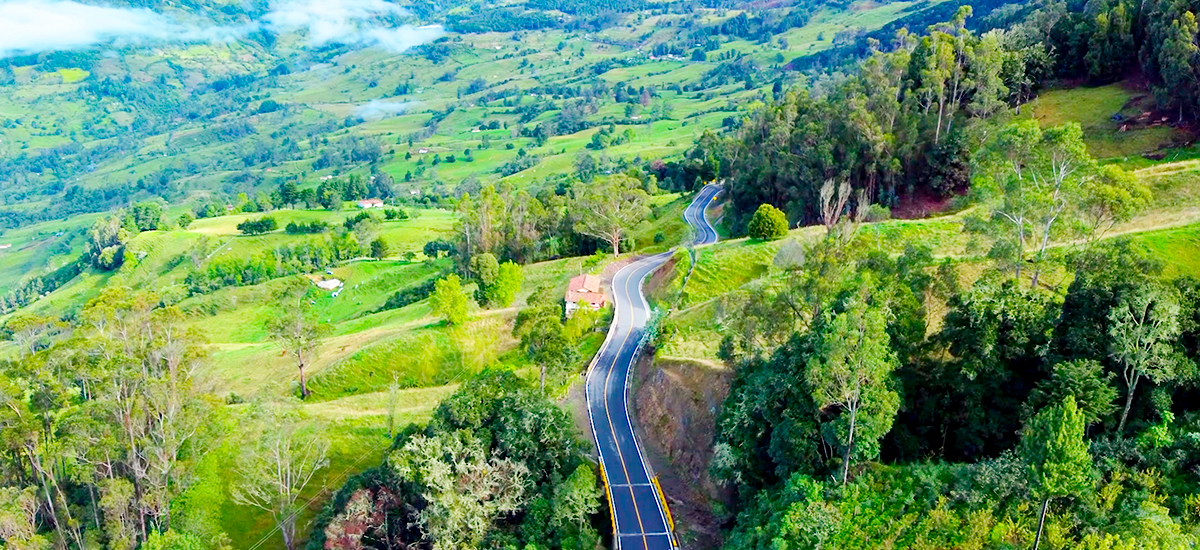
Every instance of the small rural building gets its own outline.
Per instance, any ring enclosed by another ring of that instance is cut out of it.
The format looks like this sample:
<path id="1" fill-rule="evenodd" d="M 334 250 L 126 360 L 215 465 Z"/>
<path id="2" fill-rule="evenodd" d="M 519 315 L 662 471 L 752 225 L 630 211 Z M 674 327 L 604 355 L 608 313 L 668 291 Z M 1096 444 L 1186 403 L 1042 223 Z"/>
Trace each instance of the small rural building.
<path id="1" fill-rule="evenodd" d="M 339 279 L 333 278 L 335 279 L 330 279 L 319 281 L 315 283 L 317 287 L 326 290 L 333 290 L 341 287 L 343 283 Z"/>
<path id="2" fill-rule="evenodd" d="M 588 304 L 595 312 L 607 306 L 607 298 L 601 287 L 601 279 L 594 275 L 580 275 L 570 280 L 565 296 L 565 312 L 569 318 L 578 308 L 581 301 Z"/>
<path id="3" fill-rule="evenodd" d="M 383 202 L 379 199 L 365 199 L 357 202 L 357 206 L 362 209 L 378 208 L 382 208 L 384 206 Z"/>
<path id="4" fill-rule="evenodd" d="M 12 244 L 0 244 L 0 250 L 8 249 L 12 247 Z"/>

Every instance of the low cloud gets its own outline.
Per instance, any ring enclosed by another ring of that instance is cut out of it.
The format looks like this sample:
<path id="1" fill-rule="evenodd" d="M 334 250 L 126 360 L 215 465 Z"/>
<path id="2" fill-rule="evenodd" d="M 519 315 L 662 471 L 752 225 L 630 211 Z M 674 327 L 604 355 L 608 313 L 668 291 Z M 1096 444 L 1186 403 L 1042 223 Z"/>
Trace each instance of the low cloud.
<path id="1" fill-rule="evenodd" d="M 364 45 L 373 45 L 395 53 L 401 53 L 413 47 L 430 42 L 444 35 L 443 27 L 437 25 L 414 27 L 410 25 L 403 25 L 395 28 L 374 28 L 363 33 L 362 37 L 367 39 L 360 43 Z"/>
<path id="2" fill-rule="evenodd" d="M 415 27 L 410 25 L 394 26 L 387 24 L 393 19 L 409 15 L 407 11 L 395 4 L 382 0 L 277 0 L 265 18 L 270 29 L 282 32 L 305 30 L 310 43 L 317 46 L 333 43 L 366 46 L 377 46 L 398 53 L 437 38 L 445 33 L 440 26 Z"/>
<path id="3" fill-rule="evenodd" d="M 192 42 L 225 42 L 237 40 L 251 32 L 263 28 L 277 32 L 304 31 L 311 45 L 337 43 L 363 47 L 376 46 L 397 53 L 433 40 L 445 33 L 440 26 L 417 27 L 395 24 L 408 13 L 395 4 L 382 0 L 276 0 L 263 20 L 237 26 L 201 25 L 183 22 L 146 8 L 123 8 L 84 4 L 73 0 L 0 0 L 0 57 L 49 51 L 81 49 L 101 45 L 122 46 L 144 44 Z"/>
<path id="4" fill-rule="evenodd" d="M 119 8 L 88 5 L 72 1 L 56 0 L 13 0 L 0 2 L 0 56 L 77 49 L 104 44 L 122 45 L 169 41 L 188 42 L 231 41 L 245 34 L 254 27 L 199 26 L 183 24 L 148 9 Z"/>
<path id="5" fill-rule="evenodd" d="M 354 113 L 356 117 L 366 120 L 377 120 L 401 114 L 409 110 L 416 104 L 413 102 L 390 102 L 378 100 L 373 100 L 355 108 Z"/>

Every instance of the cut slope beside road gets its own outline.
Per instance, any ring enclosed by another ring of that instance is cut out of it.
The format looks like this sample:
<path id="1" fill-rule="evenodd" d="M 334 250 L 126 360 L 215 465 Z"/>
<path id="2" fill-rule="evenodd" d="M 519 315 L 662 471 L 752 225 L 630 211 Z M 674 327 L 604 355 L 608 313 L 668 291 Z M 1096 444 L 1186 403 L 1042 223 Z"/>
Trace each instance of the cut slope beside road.
<path id="1" fill-rule="evenodd" d="M 606 491 L 612 509 L 616 547 L 623 549 L 668 550 L 675 546 L 672 521 L 661 492 L 648 466 L 634 432 L 628 407 L 627 387 L 631 368 L 640 346 L 651 312 L 641 288 L 643 280 L 672 254 L 668 252 L 637 260 L 616 273 L 612 282 L 612 296 L 616 310 L 606 341 L 594 360 L 586 381 L 588 411 L 606 485 Z M 706 208 L 721 190 L 717 185 L 704 187 L 684 213 L 684 218 L 695 231 L 695 245 L 715 243 L 718 235 L 705 216 Z"/>

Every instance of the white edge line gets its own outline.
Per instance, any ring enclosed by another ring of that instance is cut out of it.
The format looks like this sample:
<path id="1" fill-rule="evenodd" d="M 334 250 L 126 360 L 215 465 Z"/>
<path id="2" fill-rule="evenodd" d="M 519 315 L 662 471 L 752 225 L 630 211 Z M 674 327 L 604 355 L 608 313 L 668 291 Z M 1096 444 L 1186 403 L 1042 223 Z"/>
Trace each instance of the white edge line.
<path id="1" fill-rule="evenodd" d="M 597 451 L 598 458 L 603 468 L 607 470 L 603 449 L 599 441 L 598 434 L 591 406 L 590 380 L 594 372 L 599 359 L 609 347 L 615 335 L 614 329 L 619 326 L 620 302 L 614 297 L 614 318 L 602 347 L 592 359 L 585 377 L 585 402 Z M 623 385 L 623 396 L 626 420 L 639 458 L 639 463 L 646 477 L 651 478 L 644 455 L 635 430 L 632 425 L 629 408 L 628 392 L 633 363 L 641 347 L 640 338 L 626 370 L 625 381 Z M 615 289 L 617 280 L 626 271 L 634 268 L 643 263 L 654 264 L 653 260 L 658 259 L 657 265 L 653 265 L 649 270 L 638 279 L 638 294 L 648 318 L 650 314 L 649 306 L 642 288 L 645 279 L 653 270 L 662 265 L 666 259 L 667 251 L 658 255 L 636 261 L 615 272 L 613 279 L 613 285 Z M 666 518 L 662 503 L 656 498 L 656 507 L 660 514 L 660 518 L 667 531 L 664 535 L 671 537 L 670 526 Z M 615 509 L 610 509 L 616 530 L 613 534 L 614 544 L 619 549 L 621 536 Z M 719 238 L 707 218 L 707 203 L 700 208 L 701 214 L 700 218 L 718 239 Z M 686 215 L 696 204 L 695 200 L 684 212 L 685 222 L 693 221 Z M 627 275 L 624 288 L 628 297 L 629 278 Z M 615 508 L 615 501 L 608 497 L 610 508 Z M 609 485 L 610 492 L 612 484 L 606 475 L 604 482 Z M 653 534 L 641 533 L 642 536 L 660 535 L 657 533 Z M 630 332 L 634 330 L 632 314 Z M 702 190 L 698 199 L 706 194 Z M 619 445 L 615 438 L 614 444 Z M 603 398 L 608 398 L 606 393 Z"/>
<path id="2" fill-rule="evenodd" d="M 614 315 L 612 324 L 604 342 L 590 363 L 585 378 L 585 402 L 596 447 L 598 459 L 603 469 L 607 471 L 604 455 L 604 451 L 598 437 L 598 433 L 591 406 L 591 393 L 590 388 L 592 376 L 599 360 L 609 346 L 614 334 L 613 328 L 617 327 L 619 310 L 619 303 L 614 298 Z M 606 499 L 609 503 L 614 527 L 614 547 L 620 548 L 619 535 L 620 530 L 617 524 L 617 517 L 614 500 L 606 494 Z M 620 269 L 614 276 L 614 283 L 620 274 Z M 611 484 L 605 473 L 604 483 Z M 606 492 L 612 490 L 608 488 Z"/>
<path id="3" fill-rule="evenodd" d="M 638 454 L 640 465 L 647 480 L 652 479 L 637 435 L 632 425 L 629 405 L 628 393 L 634 362 L 640 352 L 641 340 L 637 344 L 635 344 L 634 352 L 631 356 L 629 364 L 626 370 L 626 378 L 623 390 L 623 399 L 625 403 L 627 424 Z M 637 288 L 639 297 L 648 317 L 650 313 L 648 304 L 642 291 L 642 284 L 647 276 L 667 259 L 663 256 L 658 262 L 654 262 L 652 267 L 646 271 L 644 275 L 638 279 Z M 670 527 L 661 501 L 655 496 L 655 504 L 665 529 L 670 533 Z M 650 259 L 659 259 L 659 256 L 654 256 Z"/>
<path id="4" fill-rule="evenodd" d="M 600 357 L 605 354 L 615 337 L 619 326 L 620 302 L 614 298 L 614 316 L 609 331 L 603 344 L 590 363 L 585 381 L 585 399 L 594 440 L 596 444 L 598 458 L 605 470 L 610 471 L 604 457 L 604 452 L 598 438 L 598 432 L 592 411 L 591 402 L 590 381 Z M 614 537 L 614 544 L 618 549 L 620 546 L 620 528 L 615 508 L 615 499 L 608 498 L 614 523 L 615 528 Z M 617 271 L 613 277 L 613 286 L 615 289 L 617 281 L 625 271 L 636 266 L 641 261 L 636 261 Z M 606 473 L 605 482 L 612 489 L 610 479 Z M 607 396 L 605 387 L 601 399 L 606 400 Z M 614 445 L 619 445 L 614 431 Z M 628 419 L 628 410 L 626 406 L 626 415 Z M 632 329 L 632 315 L 631 317 L 631 331 Z M 619 349 L 616 356 L 619 358 Z"/>

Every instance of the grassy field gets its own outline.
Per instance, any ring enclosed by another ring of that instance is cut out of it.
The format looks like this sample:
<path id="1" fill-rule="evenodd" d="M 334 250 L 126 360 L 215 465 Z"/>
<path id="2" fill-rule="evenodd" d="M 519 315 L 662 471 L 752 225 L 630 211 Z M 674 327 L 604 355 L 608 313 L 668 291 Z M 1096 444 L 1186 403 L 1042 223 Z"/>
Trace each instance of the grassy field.
<path id="1" fill-rule="evenodd" d="M 1152 120 L 1148 113 L 1153 110 L 1154 98 L 1148 92 L 1132 90 L 1123 82 L 1099 87 L 1079 87 L 1045 91 L 1023 109 L 1024 115 L 1036 118 L 1045 126 L 1054 126 L 1070 121 L 1078 122 L 1083 128 L 1086 142 L 1092 155 L 1101 159 L 1119 158 L 1126 160 L 1173 146 L 1186 140 L 1185 135 L 1158 119 Z"/>
<path id="2" fill-rule="evenodd" d="M 856 2 L 849 10 L 820 10 L 805 27 L 790 30 L 763 44 L 726 39 L 702 61 L 651 56 L 650 48 L 683 38 L 685 15 L 623 16 L 616 25 L 596 33 L 556 30 L 447 36 L 445 60 L 359 47 L 318 59 L 307 57 L 305 37 L 279 36 L 277 60 L 243 43 L 193 44 L 103 56 L 90 69 L 15 67 L 13 84 L 0 86 L 0 156 L 68 145 L 90 150 L 132 137 L 138 141 L 125 154 L 82 165 L 69 182 L 86 189 L 128 188 L 167 174 L 171 218 L 209 200 L 230 205 L 238 193 L 271 192 L 282 178 L 294 178 L 302 188 L 316 188 L 324 177 L 369 173 L 365 162 L 349 162 L 318 169 L 313 161 L 345 140 L 368 139 L 379 145 L 378 169 L 392 177 L 399 201 L 456 196 L 458 184 L 471 177 L 506 190 L 553 188 L 559 178 L 572 176 L 579 154 L 593 155 L 607 172 L 678 154 L 692 145 L 696 137 L 768 97 L 775 78 L 796 79 L 779 61 L 830 48 L 838 31 L 879 28 L 916 4 Z M 451 270 L 450 260 L 427 261 L 420 252 L 426 241 L 453 236 L 458 217 L 447 210 L 420 209 L 415 219 L 382 223 L 380 233 L 393 247 L 390 259 L 346 263 L 316 276 L 338 277 L 346 283 L 340 295 L 320 294 L 314 301 L 321 320 L 333 326 L 309 370 L 314 397 L 303 405 L 307 413 L 328 423 L 334 444 L 330 465 L 305 493 L 309 518 L 346 476 L 377 463 L 386 444 L 387 387 L 395 381 L 401 385 L 401 421 L 423 421 L 463 378 L 489 365 L 504 365 L 530 377 L 537 376 L 511 334 L 515 313 L 534 295 L 560 296 L 572 275 L 603 272 L 613 259 L 603 254 L 524 265 L 525 282 L 512 308 L 473 311 L 469 325 L 455 330 L 434 317 L 426 301 L 379 312 L 390 295 Z M 127 245 L 134 260 L 112 274 L 89 271 L 27 308 L 31 312 L 70 316 L 108 285 L 153 290 L 186 313 L 187 323 L 211 341 L 208 357 L 198 375 L 206 388 L 233 403 L 296 393 L 296 366 L 267 336 L 264 326 L 275 314 L 281 280 L 190 296 L 184 282 L 198 249 L 203 260 L 246 258 L 310 238 L 277 232 L 253 237 L 239 235 L 237 224 L 264 214 L 236 214 L 197 220 L 184 230 L 142 232 Z M 712 299 L 768 273 L 776 244 L 739 241 L 704 249 L 683 301 L 694 327 L 685 327 L 670 354 L 713 358 L 719 335 L 710 321 Z M 0 280 L 0 294 L 79 257 L 86 232 L 101 214 L 90 214 L 0 231 Z M 170 90 L 202 90 L 223 77 L 245 73 L 256 75 L 241 104 L 204 103 L 217 97 L 200 91 L 201 114 L 146 125 L 135 106 L 86 94 L 83 87 L 109 79 L 131 87 L 150 82 L 165 82 Z M 689 239 L 681 215 L 689 197 L 665 194 L 654 198 L 655 219 L 632 229 L 630 237 L 644 253 L 665 250 Z M 893 222 L 874 227 L 873 245 L 892 251 L 901 238 L 919 238 L 951 250 L 962 245 L 951 220 L 931 223 Z M 222 523 L 236 548 L 249 548 L 271 534 L 269 518 L 256 510 L 228 506 Z M 580 131 L 557 131 L 542 143 L 528 134 L 539 124 L 555 124 L 578 96 L 591 101 Z M 709 74 L 732 52 L 758 64 L 752 81 L 706 82 Z M 291 222 L 323 221 L 338 226 L 356 211 L 283 210 L 271 212 L 281 228 Z M 630 141 L 602 149 L 588 148 L 594 134 L 610 123 L 618 134 L 631 130 Z M 628 107 L 613 96 L 616 86 L 655 91 L 650 105 Z M 500 170 L 523 152 L 540 160 L 533 167 L 505 176 Z M 699 22 L 712 25 L 739 12 L 698 7 Z M 295 154 L 271 160 L 243 160 L 255 149 L 281 150 L 295 147 Z M 597 331 L 578 344 L 584 362 L 598 349 L 604 335 Z M 245 135 L 214 139 L 214 128 L 245 124 Z M 40 198 L 14 207 L 46 210 L 58 198 Z M 267 98 L 283 106 L 273 113 L 256 112 Z M 545 111 L 523 118 L 520 110 L 545 102 Z M 391 103 L 405 105 L 375 115 L 368 110 Z M 607 83 L 607 92 L 590 94 L 592 81 Z M 263 75 L 287 60 L 288 74 Z M 477 78 L 484 83 L 477 92 L 465 90 Z M 0 358 L 13 351 L 7 343 L 0 343 Z"/>
<path id="3" fill-rule="evenodd" d="M 1150 232 L 1138 235 L 1135 241 L 1142 245 L 1146 251 L 1163 262 L 1165 275 L 1169 277 L 1175 277 L 1187 275 L 1200 277 L 1200 225 L 1190 225 L 1182 227 Z"/>

